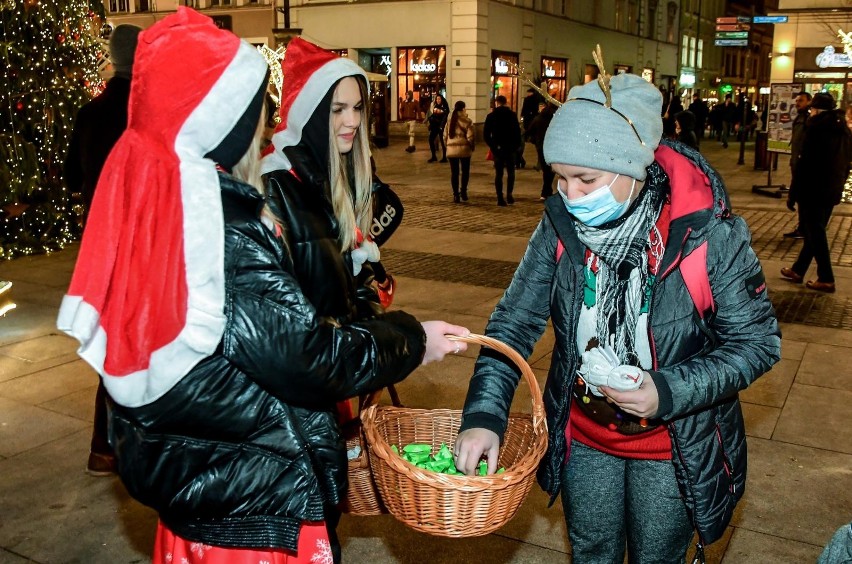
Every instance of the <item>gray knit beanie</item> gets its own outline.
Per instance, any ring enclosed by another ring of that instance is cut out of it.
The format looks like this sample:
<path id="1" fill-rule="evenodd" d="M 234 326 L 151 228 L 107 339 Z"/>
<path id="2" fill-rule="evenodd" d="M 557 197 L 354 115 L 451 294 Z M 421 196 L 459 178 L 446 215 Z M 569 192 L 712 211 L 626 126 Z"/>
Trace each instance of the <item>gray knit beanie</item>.
<path id="1" fill-rule="evenodd" d="M 658 89 L 637 75 L 624 73 L 613 76 L 610 81 L 611 107 L 605 107 L 606 97 L 597 80 L 571 88 L 567 100 L 555 114 L 546 132 L 543 149 L 545 161 L 549 164 L 559 163 L 590 168 L 623 174 L 641 181 L 646 178 L 646 169 L 654 160 L 654 154 L 663 132 L 661 113 L 662 107 L 662 96 Z"/>
<path id="2" fill-rule="evenodd" d="M 109 37 L 108 47 L 110 60 L 116 74 L 128 76 L 131 76 L 138 36 L 142 30 L 140 27 L 130 24 L 119 24 L 112 32 Z"/>

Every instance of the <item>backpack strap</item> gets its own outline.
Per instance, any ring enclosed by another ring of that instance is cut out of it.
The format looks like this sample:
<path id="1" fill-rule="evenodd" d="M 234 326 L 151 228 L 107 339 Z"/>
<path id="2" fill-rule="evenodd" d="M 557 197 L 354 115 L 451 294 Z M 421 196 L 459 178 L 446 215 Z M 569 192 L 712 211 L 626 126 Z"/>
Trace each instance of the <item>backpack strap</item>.
<path id="1" fill-rule="evenodd" d="M 707 267 L 707 240 L 702 244 L 681 260 L 679 268 L 688 292 L 694 304 L 699 318 L 705 320 L 716 312 L 716 305 L 713 298 Z"/>

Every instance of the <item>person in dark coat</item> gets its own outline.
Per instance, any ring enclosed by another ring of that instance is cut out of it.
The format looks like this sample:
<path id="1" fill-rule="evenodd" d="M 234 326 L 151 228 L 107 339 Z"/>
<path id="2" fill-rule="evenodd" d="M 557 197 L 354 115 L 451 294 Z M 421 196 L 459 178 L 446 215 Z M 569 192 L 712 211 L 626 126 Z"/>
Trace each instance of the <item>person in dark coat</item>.
<path id="1" fill-rule="evenodd" d="M 358 276 L 356 251 L 363 250 L 373 215 L 368 133 L 369 100 L 366 74 L 355 63 L 296 38 L 289 43 L 283 73 L 305 80 L 284 82 L 282 119 L 262 163 L 263 98 L 268 86 L 269 67 L 255 48 L 197 12 L 182 6 L 141 33 L 127 128 L 106 163 L 69 291 L 61 305 L 58 326 L 81 341 L 80 354 L 101 373 L 110 397 L 110 440 L 116 450 L 119 474 L 130 495 L 159 513 L 152 564 L 198 560 L 201 546 L 206 562 L 340 562 L 335 530 L 347 489 L 347 451 L 336 415 L 336 403 L 401 381 L 417 367 L 466 348 L 444 336 L 468 331 L 440 321 L 421 322 L 403 311 L 382 312 L 367 279 Z M 276 183 L 260 177 L 266 165 L 281 173 Z M 99 205 L 104 201 L 122 203 L 114 209 Z"/>
<path id="2" fill-rule="evenodd" d="M 520 127 L 516 114 L 507 104 L 507 98 L 501 95 L 495 98 L 495 107 L 485 120 L 484 127 L 484 140 L 492 152 L 495 170 L 495 188 L 497 196 L 497 202 L 500 207 L 514 204 L 513 192 L 515 176 L 515 170 L 516 154 L 522 142 Z M 505 200 L 503 194 L 503 173 L 505 169 L 507 178 Z"/>
<path id="3" fill-rule="evenodd" d="M 517 164 L 521 168 L 525 168 L 526 162 L 524 155 L 526 142 L 529 141 L 529 129 L 539 112 L 540 105 L 543 100 L 541 95 L 534 88 L 528 88 L 526 95 L 522 102 L 520 116 L 521 114 L 521 124 L 523 136 L 523 141 L 519 147 Z"/>
<path id="4" fill-rule="evenodd" d="M 540 104 L 539 112 L 534 119 L 528 130 L 528 140 L 533 143 L 536 149 L 539 170 L 542 172 L 542 186 L 539 200 L 543 201 L 553 194 L 553 181 L 555 177 L 552 169 L 546 162 L 544 158 L 543 151 L 544 141 L 547 130 L 557 108 L 552 104 L 548 104 L 544 102 Z"/>
<path id="5" fill-rule="evenodd" d="M 108 48 L 114 74 L 101 94 L 83 106 L 77 114 L 64 167 L 64 175 L 69 191 L 81 193 L 84 211 L 84 226 L 89 213 L 102 168 L 111 150 L 126 128 L 131 78 L 137 39 L 142 29 L 134 25 L 120 24 L 114 29 L 109 39 Z M 86 471 L 91 476 L 108 476 L 115 472 L 115 458 L 107 436 L 107 419 L 106 392 L 102 382 L 99 378 L 95 401 L 93 432 Z"/>
<path id="6" fill-rule="evenodd" d="M 731 94 L 730 93 L 726 95 L 720 112 L 722 120 L 722 127 L 720 139 L 724 148 L 728 148 L 728 141 L 733 128 L 738 119 L 737 106 L 733 103 Z"/>
<path id="7" fill-rule="evenodd" d="M 536 476 L 552 503 L 561 496 L 574 562 L 614 563 L 629 562 L 683 563 L 692 538 L 697 537 L 696 561 L 702 561 L 703 547 L 723 536 L 746 486 L 747 440 L 739 393 L 780 360 L 781 336 L 746 222 L 731 214 L 722 179 L 698 153 L 663 138 L 659 91 L 637 75 L 621 74 L 572 88 L 550 123 L 544 145 L 545 158 L 557 174 L 558 197 L 547 199 L 544 212 L 512 281 L 490 317 L 485 334 L 506 343 L 527 359 L 548 326 L 553 325 L 552 360 L 542 394 L 548 433 L 547 449 Z M 482 350 L 474 367 L 455 444 L 456 467 L 470 476 L 485 456 L 489 475 L 495 473 L 519 374 L 505 355 Z M 700 319 L 690 295 L 681 260 L 694 254 L 715 303 L 713 315 Z"/>
<path id="8" fill-rule="evenodd" d="M 699 141 L 695 131 L 695 125 L 696 119 L 693 113 L 687 109 L 675 115 L 675 123 L 676 139 L 695 150 L 699 150 Z"/>
<path id="9" fill-rule="evenodd" d="M 673 92 L 670 100 L 663 117 L 663 136 L 667 138 L 676 138 L 675 127 L 675 116 L 684 110 L 679 92 Z"/>
<path id="10" fill-rule="evenodd" d="M 831 293 L 835 291 L 835 283 L 826 231 L 834 206 L 840 203 L 845 182 L 849 175 L 852 156 L 852 135 L 846 124 L 843 112 L 835 110 L 836 102 L 830 93 L 821 92 L 814 95 L 810 105 L 810 116 L 807 121 L 801 149 L 792 180 L 787 202 L 788 208 L 794 212 L 798 205 L 799 229 L 805 239 L 797 259 L 790 268 L 782 268 L 781 273 L 783 277 L 795 283 L 802 283 L 812 261 L 817 262 L 817 279 L 807 281 L 806 288 Z"/>
<path id="11" fill-rule="evenodd" d="M 133 64 L 138 35 L 142 29 L 137 26 L 128 24 L 120 24 L 112 31 L 108 45 L 109 54 L 114 73 L 103 92 L 80 108 L 76 117 L 64 166 L 66 184 L 72 193 L 79 192 L 82 197 L 85 214 L 89 212 L 101 170 L 112 148 L 126 128 L 129 96 Z"/>
<path id="12" fill-rule="evenodd" d="M 796 169 L 801 151 L 812 96 L 810 93 L 803 91 L 798 93 L 794 101 L 796 113 L 792 125 L 792 130 L 790 142 L 790 160 L 791 178 L 795 176 Z M 803 239 L 798 223 L 792 231 L 783 234 L 784 238 Z"/>
<path id="13" fill-rule="evenodd" d="M 695 131 L 699 141 L 704 138 L 706 125 L 709 114 L 709 109 L 706 101 L 702 100 L 699 94 L 694 94 L 692 103 L 689 105 L 688 109 L 695 117 Z"/>
<path id="14" fill-rule="evenodd" d="M 431 157 L 427 162 L 435 162 L 438 160 L 436 156 L 437 149 L 437 145 L 440 144 L 442 153 L 441 163 L 447 162 L 446 152 L 446 145 L 444 139 L 444 131 L 449 115 L 449 107 L 447 102 L 441 94 L 437 94 L 433 103 L 431 104 L 429 114 L 427 119 L 429 132 L 429 145 L 431 153 Z"/>

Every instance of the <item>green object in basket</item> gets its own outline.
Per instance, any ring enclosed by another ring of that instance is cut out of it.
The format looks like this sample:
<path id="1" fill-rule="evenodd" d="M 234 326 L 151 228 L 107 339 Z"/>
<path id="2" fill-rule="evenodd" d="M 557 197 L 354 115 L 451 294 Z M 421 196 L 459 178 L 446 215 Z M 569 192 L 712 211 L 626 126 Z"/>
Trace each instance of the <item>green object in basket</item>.
<path id="1" fill-rule="evenodd" d="M 413 443 L 403 447 L 401 455 L 403 459 L 419 468 L 426 470 L 449 475 L 464 475 L 455 466 L 454 457 L 449 447 L 443 442 L 440 447 L 434 454 L 430 454 L 432 445 Z M 483 460 L 478 467 L 478 476 L 484 476 L 487 474 L 487 462 Z M 399 450 L 395 445 L 391 445 L 391 448 L 395 453 L 400 454 Z M 501 468 L 495 473 L 499 474 L 505 472 L 505 468 Z"/>

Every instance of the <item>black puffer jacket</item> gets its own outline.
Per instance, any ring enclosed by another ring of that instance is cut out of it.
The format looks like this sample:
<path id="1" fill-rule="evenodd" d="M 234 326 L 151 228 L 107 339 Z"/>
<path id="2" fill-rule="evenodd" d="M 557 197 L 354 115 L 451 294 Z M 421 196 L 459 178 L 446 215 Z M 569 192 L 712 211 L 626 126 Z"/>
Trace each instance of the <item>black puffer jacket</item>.
<path id="1" fill-rule="evenodd" d="M 789 195 L 789 199 L 806 207 L 819 206 L 817 207 L 834 206 L 840 203 L 845 182 L 849 175 L 852 146 L 851 134 L 845 120 L 843 111 L 827 110 L 811 116 L 807 120 Z"/>
<path id="2" fill-rule="evenodd" d="M 162 398 L 141 408 L 111 407 L 111 433 L 124 483 L 132 496 L 155 509 L 168 528 L 183 538 L 220 546 L 296 548 L 301 521 L 323 521 L 325 505 L 337 505 L 345 496 L 347 464 L 345 446 L 335 419 L 334 403 L 400 381 L 420 364 L 426 345 L 421 324 L 403 311 L 355 322 L 353 314 L 331 318 L 320 315 L 300 286 L 287 245 L 257 218 L 263 201 L 253 188 L 221 174 L 225 230 L 226 329 L 218 351 L 201 362 Z M 354 311 L 351 279 L 338 251 L 336 257 L 305 249 L 319 258 L 313 270 L 325 273 L 324 293 L 337 296 L 346 311 Z M 321 223 L 301 227 L 310 241 L 324 241 L 330 227 Z"/>
<path id="3" fill-rule="evenodd" d="M 672 458 L 684 503 L 703 544 L 720 539 L 744 490 L 747 462 L 744 423 L 737 394 L 780 359 L 780 334 L 775 315 L 766 293 L 761 266 L 750 245 L 750 233 L 743 219 L 730 215 L 722 181 L 697 152 L 677 143 L 663 142 L 684 153 L 708 175 L 712 186 L 673 184 L 670 197 L 671 219 L 667 245 L 654 289 L 648 323 L 655 368 L 651 373 L 661 398 L 658 415 L 666 424 L 672 441 Z M 551 365 L 543 393 L 549 433 L 547 452 L 537 474 L 541 487 L 555 499 L 560 492 L 561 470 L 567 451 L 565 434 L 576 371 L 579 364 L 575 332 L 583 298 L 584 279 L 583 270 L 584 247 L 560 198 L 552 198 L 508 289 L 490 318 L 485 334 L 503 341 L 528 358 L 551 317 L 555 335 Z M 519 375 L 505 357 L 485 348 L 477 361 L 465 404 L 462 430 L 475 427 L 489 428 L 502 437 Z M 680 260 L 707 241 L 707 268 L 717 312 L 709 324 L 716 341 L 714 345 L 700 322 L 678 267 Z M 650 165 L 646 182 L 669 191 L 669 178 L 658 163 Z M 566 248 L 562 258 L 556 261 L 557 238 Z"/>

